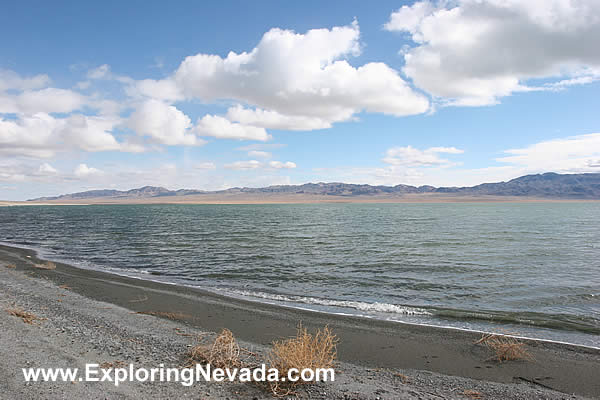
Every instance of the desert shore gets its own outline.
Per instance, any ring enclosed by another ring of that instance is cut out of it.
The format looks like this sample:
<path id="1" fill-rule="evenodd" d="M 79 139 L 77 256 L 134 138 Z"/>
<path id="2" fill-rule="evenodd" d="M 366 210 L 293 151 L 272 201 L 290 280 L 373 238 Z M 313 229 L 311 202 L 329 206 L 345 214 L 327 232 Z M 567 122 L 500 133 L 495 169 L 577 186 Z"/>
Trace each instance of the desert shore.
<path id="1" fill-rule="evenodd" d="M 481 337 L 478 333 L 363 319 L 274 306 L 225 297 L 197 289 L 159 283 L 77 268 L 59 262 L 54 270 L 39 270 L 33 266 L 41 262 L 32 251 L 0 245 L 0 398 L 176 398 L 237 399 L 272 398 L 268 393 L 251 384 L 233 383 L 197 383 L 189 388 L 176 383 L 129 383 L 116 387 L 108 383 L 25 383 L 21 371 L 23 367 L 82 367 L 87 363 L 133 363 L 150 368 L 162 363 L 168 366 L 182 366 L 190 346 L 196 344 L 199 336 L 207 340 L 223 328 L 229 328 L 245 347 L 258 354 L 265 353 L 274 340 L 292 336 L 299 321 L 309 329 L 329 325 L 339 338 L 338 353 L 340 362 L 335 382 L 321 383 L 298 391 L 298 398 L 339 399 L 463 399 L 468 398 L 529 399 L 600 398 L 600 350 L 540 341 L 525 341 L 534 361 L 495 362 L 489 349 L 474 343 Z M 18 307 L 43 318 L 30 325 L 4 311 L 11 307 Z M 174 320 L 137 312 L 177 313 Z M 17 268 L 6 268 L 11 263 Z"/>

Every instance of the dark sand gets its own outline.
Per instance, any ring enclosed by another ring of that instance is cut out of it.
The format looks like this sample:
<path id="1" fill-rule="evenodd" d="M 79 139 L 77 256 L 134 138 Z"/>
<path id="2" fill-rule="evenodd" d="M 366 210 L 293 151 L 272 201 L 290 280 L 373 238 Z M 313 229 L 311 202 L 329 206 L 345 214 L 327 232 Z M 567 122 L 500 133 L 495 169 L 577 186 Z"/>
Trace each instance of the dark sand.
<path id="1" fill-rule="evenodd" d="M 299 322 L 310 329 L 329 325 L 340 339 L 338 354 L 341 362 L 356 366 L 354 374 L 374 368 L 395 371 L 414 371 L 414 380 L 419 382 L 419 371 L 429 371 L 434 373 L 429 380 L 434 389 L 424 392 L 447 398 L 465 398 L 460 396 L 454 397 L 444 392 L 451 375 L 479 381 L 491 390 L 486 398 L 514 398 L 533 398 L 546 397 L 553 398 L 546 389 L 593 398 L 600 397 L 600 350 L 531 340 L 525 342 L 535 361 L 514 361 L 501 363 L 492 360 L 490 350 L 473 343 L 481 337 L 479 333 L 382 321 L 354 317 L 341 316 L 274 306 L 225 297 L 197 289 L 158 283 L 77 268 L 57 262 L 57 269 L 48 271 L 33 268 L 33 264 L 40 262 L 32 251 L 0 246 L 0 260 L 3 264 L 14 263 L 18 268 L 9 270 L 0 265 L 1 273 L 23 273 L 35 278 L 45 278 L 55 285 L 67 285 L 70 291 L 91 300 L 113 304 L 132 311 L 175 312 L 189 316 L 178 322 L 185 328 L 216 332 L 228 327 L 241 341 L 260 345 L 269 345 L 274 340 L 293 335 Z M 382 374 L 382 385 L 387 388 L 381 398 L 413 398 L 400 391 L 394 395 Z M 508 388 L 502 395 L 493 396 L 497 387 Z M 129 314 L 131 318 L 140 318 L 139 314 Z M 490 381 L 509 385 L 495 386 Z M 419 387 L 414 387 L 412 392 L 419 393 Z M 0 358 L 0 365 L 6 365 Z M 556 393 L 558 399 L 564 396 Z"/>

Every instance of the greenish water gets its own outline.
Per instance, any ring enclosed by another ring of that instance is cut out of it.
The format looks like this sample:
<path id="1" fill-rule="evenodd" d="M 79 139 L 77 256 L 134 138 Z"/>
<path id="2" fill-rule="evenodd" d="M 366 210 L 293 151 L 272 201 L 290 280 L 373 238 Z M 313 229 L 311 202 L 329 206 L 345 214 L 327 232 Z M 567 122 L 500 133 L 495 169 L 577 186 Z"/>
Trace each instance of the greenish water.
<path id="1" fill-rule="evenodd" d="M 135 205 L 38 207 L 0 207 L 0 242 L 37 249 L 46 258 L 65 261 L 77 266 L 104 270 L 156 280 L 201 287 L 235 296 L 335 313 L 355 314 L 405 322 L 504 332 L 600 347 L 600 203 L 488 203 L 484 204 L 318 204 L 296 205 Z"/>

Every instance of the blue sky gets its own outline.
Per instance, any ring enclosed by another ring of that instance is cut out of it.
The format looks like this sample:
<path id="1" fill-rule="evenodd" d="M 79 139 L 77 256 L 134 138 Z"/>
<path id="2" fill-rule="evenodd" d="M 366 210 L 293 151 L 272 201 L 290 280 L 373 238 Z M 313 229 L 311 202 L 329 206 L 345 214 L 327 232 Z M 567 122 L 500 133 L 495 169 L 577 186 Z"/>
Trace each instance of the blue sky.
<path id="1" fill-rule="evenodd" d="M 0 116 L 0 199 L 16 200 L 98 188 L 127 189 L 144 185 L 205 189 L 328 181 L 356 183 L 455 186 L 510 179 L 524 174 L 553 171 L 563 173 L 600 172 L 600 119 L 598 111 L 600 88 L 600 5 L 587 1 L 458 0 L 451 2 L 222 2 L 210 4 L 195 2 L 14 2 L 4 5 L 0 20 Z"/>

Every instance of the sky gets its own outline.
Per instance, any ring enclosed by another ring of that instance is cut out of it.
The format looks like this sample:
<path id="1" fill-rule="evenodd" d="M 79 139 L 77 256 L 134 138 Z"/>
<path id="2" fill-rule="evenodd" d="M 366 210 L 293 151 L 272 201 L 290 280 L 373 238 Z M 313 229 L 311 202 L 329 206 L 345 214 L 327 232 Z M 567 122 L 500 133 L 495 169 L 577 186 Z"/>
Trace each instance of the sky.
<path id="1" fill-rule="evenodd" d="M 508 180 L 527 174 L 548 172 L 569 173 L 600 172 L 600 0 L 495 0 L 282 2 L 114 1 L 90 2 L 23 0 L 4 4 L 0 19 L 0 168 L 0 200 L 19 200 L 101 188 L 129 189 L 146 185 L 207 190 L 316 182 L 464 186 Z"/>

